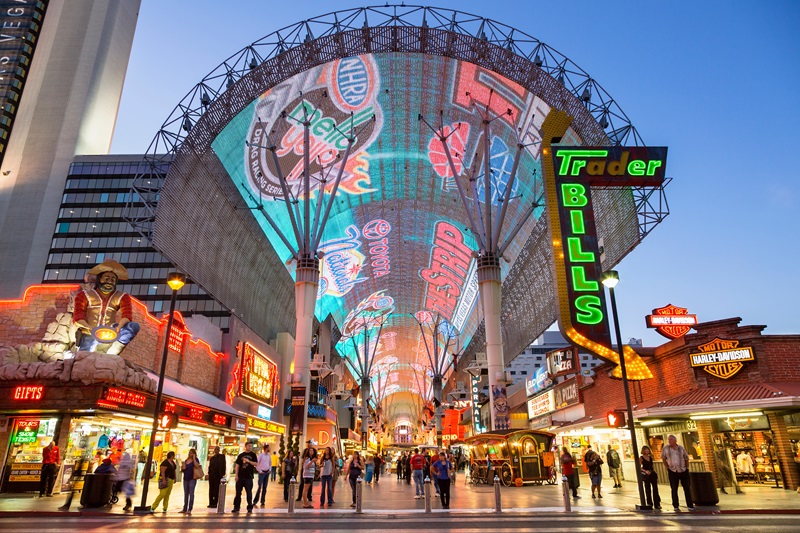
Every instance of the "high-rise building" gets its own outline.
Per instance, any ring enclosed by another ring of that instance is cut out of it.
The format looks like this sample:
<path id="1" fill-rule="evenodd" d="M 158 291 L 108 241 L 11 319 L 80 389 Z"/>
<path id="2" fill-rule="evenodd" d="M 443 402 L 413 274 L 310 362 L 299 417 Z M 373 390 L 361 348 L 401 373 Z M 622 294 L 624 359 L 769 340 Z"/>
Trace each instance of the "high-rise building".
<path id="1" fill-rule="evenodd" d="M 136 175 L 144 172 L 143 155 L 77 156 L 69 170 L 54 225 L 43 281 L 47 283 L 80 283 L 90 268 L 106 259 L 115 259 L 127 267 L 130 280 L 120 283 L 119 288 L 145 302 L 152 313 L 157 314 L 168 311 L 171 291 L 165 282 L 168 273 L 176 268 L 167 258 L 152 248 L 148 240 L 140 235 L 121 217 L 127 202 L 137 200 L 132 198 L 131 185 Z M 229 327 L 230 312 L 190 280 L 177 297 L 176 308 L 185 315 L 196 314 L 207 316 L 214 325 L 225 331 Z M 160 188 L 168 170 L 169 163 L 165 162 L 151 178 L 154 190 Z"/>
<path id="2" fill-rule="evenodd" d="M 6 98 L 0 122 L 5 145 L 0 166 L 0 298 L 18 298 L 28 285 L 41 282 L 50 251 L 52 237 L 70 165 L 77 154 L 108 154 L 136 26 L 140 0 L 39 0 L 27 3 L 0 1 L 0 17 L 12 16 L 12 9 L 31 10 L 18 13 L 21 21 L 23 13 L 27 31 L 20 31 L 16 49 L 0 47 L 0 55 L 12 62 L 13 92 L 0 94 Z M 13 106 L 13 116 L 7 114 Z"/>

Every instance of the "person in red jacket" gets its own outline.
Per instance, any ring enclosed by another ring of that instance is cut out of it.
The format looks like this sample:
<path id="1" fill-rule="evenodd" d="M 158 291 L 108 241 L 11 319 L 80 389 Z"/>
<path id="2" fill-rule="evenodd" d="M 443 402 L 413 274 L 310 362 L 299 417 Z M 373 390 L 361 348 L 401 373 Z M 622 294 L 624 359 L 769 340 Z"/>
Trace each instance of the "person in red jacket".
<path id="1" fill-rule="evenodd" d="M 415 500 L 424 497 L 424 489 L 423 482 L 424 468 L 426 464 L 425 458 L 419 453 L 419 449 L 415 448 L 414 453 L 410 459 L 410 466 L 415 486 Z"/>

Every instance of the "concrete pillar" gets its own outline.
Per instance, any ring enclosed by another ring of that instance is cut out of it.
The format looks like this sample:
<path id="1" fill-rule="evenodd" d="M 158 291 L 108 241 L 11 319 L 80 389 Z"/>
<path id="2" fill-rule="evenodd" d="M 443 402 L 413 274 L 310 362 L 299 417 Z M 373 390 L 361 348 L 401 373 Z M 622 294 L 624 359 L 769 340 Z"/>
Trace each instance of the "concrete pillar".
<path id="1" fill-rule="evenodd" d="M 505 367 L 502 342 L 501 315 L 501 287 L 499 258 L 494 254 L 487 253 L 479 257 L 477 270 L 480 295 L 484 313 L 486 340 L 486 349 L 488 369 L 490 398 L 490 414 L 491 426 L 493 430 L 508 429 L 510 424 L 505 385 L 503 381 L 503 372 Z"/>
<path id="2" fill-rule="evenodd" d="M 770 425 L 773 435 L 774 455 L 773 459 L 778 462 L 784 482 L 784 489 L 796 490 L 800 484 L 800 478 L 794 458 L 785 421 L 784 416 L 773 412 L 767 414 Z"/>
<path id="3" fill-rule="evenodd" d="M 296 327 L 294 361 L 294 381 L 302 383 L 305 388 L 305 405 L 308 406 L 309 400 L 311 349 L 314 315 L 317 297 L 319 274 L 319 260 L 315 257 L 300 257 L 297 265 L 295 289 L 296 311 Z M 307 439 L 307 416 L 304 415 L 301 442 L 304 443 Z"/>
<path id="4" fill-rule="evenodd" d="M 719 480 L 717 474 L 717 470 L 714 459 L 714 446 L 712 438 L 713 429 L 711 420 L 696 420 L 697 431 L 700 442 L 700 446 L 702 451 L 702 457 L 706 471 L 712 472 L 714 479 L 715 486 L 719 487 Z"/>

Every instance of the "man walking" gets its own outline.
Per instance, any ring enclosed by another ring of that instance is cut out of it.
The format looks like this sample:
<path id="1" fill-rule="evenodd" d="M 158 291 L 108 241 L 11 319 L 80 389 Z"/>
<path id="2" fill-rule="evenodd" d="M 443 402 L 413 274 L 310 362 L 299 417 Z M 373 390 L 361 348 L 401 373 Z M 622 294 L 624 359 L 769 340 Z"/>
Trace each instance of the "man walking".
<path id="1" fill-rule="evenodd" d="M 210 458 L 208 468 L 209 498 L 209 503 L 208 508 L 214 508 L 218 507 L 218 500 L 220 484 L 221 479 L 226 475 L 227 465 L 225 455 L 221 453 L 219 445 L 214 448 L 214 455 Z"/>
<path id="2" fill-rule="evenodd" d="M 424 497 L 423 474 L 423 470 L 425 466 L 425 460 L 423 456 L 419 454 L 419 449 L 415 448 L 412 456 L 409 461 L 415 486 L 415 499 L 419 499 Z"/>
<path id="3" fill-rule="evenodd" d="M 668 473 L 671 490 L 673 507 L 675 511 L 679 511 L 678 488 L 678 483 L 682 485 L 687 507 L 691 511 L 695 510 L 690 490 L 689 458 L 685 448 L 677 444 L 677 438 L 673 435 L 669 435 L 668 440 L 669 444 L 662 449 L 662 458 L 668 469 Z"/>
<path id="4" fill-rule="evenodd" d="M 254 473 L 258 464 L 258 458 L 252 450 L 252 444 L 249 442 L 245 442 L 245 451 L 239 454 L 235 462 L 235 482 L 236 494 L 234 499 L 232 512 L 237 514 L 240 510 L 242 489 L 246 491 L 247 505 L 247 513 L 252 513 L 253 505 L 252 492 Z"/>
<path id="5" fill-rule="evenodd" d="M 268 444 L 263 444 L 262 451 L 258 456 L 258 463 L 257 467 L 258 477 L 258 486 L 254 500 L 254 504 L 258 503 L 259 497 L 262 509 L 265 505 L 266 492 L 272 468 L 272 461 Z"/>
<path id="6" fill-rule="evenodd" d="M 49 445 L 43 448 L 43 463 L 40 478 L 39 497 L 52 497 L 53 489 L 56 475 L 60 465 L 60 451 L 53 440 Z"/>
<path id="7" fill-rule="evenodd" d="M 614 482 L 614 488 L 622 488 L 621 480 L 622 482 L 621 471 L 621 461 L 618 452 L 610 445 L 607 446 L 607 463 L 609 468 L 609 472 Z"/>

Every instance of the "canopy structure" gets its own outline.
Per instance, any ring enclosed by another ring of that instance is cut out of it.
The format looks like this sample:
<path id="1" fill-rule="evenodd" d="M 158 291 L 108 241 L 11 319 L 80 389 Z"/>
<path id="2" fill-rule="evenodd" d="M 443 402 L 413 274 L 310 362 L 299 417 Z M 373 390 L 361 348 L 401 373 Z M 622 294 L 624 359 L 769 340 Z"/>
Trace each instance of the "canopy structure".
<path id="1" fill-rule="evenodd" d="M 550 108 L 562 109 L 575 118 L 563 142 L 572 145 L 641 144 L 639 136 L 619 107 L 592 77 L 543 42 L 502 24 L 458 11 L 414 6 L 389 6 L 346 10 L 303 21 L 262 38 L 225 61 L 200 82 L 175 109 L 151 145 L 146 161 L 155 168 L 164 152 L 174 157 L 163 187 L 152 187 L 150 174 L 137 177 L 127 217 L 154 245 L 265 338 L 294 329 L 292 246 L 297 245 L 279 176 L 284 176 L 292 210 L 302 211 L 301 176 L 307 150 L 314 189 L 310 211 L 313 215 L 323 190 L 332 193 L 333 175 L 343 172 L 325 230 L 319 239 L 322 256 L 316 316 L 321 322 L 331 315 L 342 334 L 336 349 L 352 361 L 365 349 L 357 340 L 365 317 L 383 324 L 373 368 L 373 391 L 386 417 L 416 420 L 422 400 L 430 400 L 432 374 L 420 324 L 441 323 L 437 333 L 453 340 L 439 345 L 460 354 L 459 368 L 483 347 L 483 333 L 473 252 L 477 245 L 454 181 L 461 180 L 469 197 L 499 205 L 506 194 L 512 196 L 501 235 L 523 226 L 503 255 L 503 341 L 508 362 L 556 320 L 556 310 L 544 207 L 539 205 L 528 219 L 522 215 L 542 193 L 538 128 Z M 668 213 L 662 189 L 627 189 L 594 191 L 595 216 L 607 269 L 634 248 Z M 487 196 L 482 180 L 484 133 L 480 111 L 496 116 L 490 127 L 491 190 Z M 454 177 L 442 144 L 419 118 L 448 133 L 458 175 Z M 507 191 L 516 147 L 525 144 L 512 190 Z M 348 157 L 343 157 L 349 134 L 360 132 Z M 309 145 L 303 140 L 302 120 L 311 120 Z M 266 147 L 275 145 L 276 159 Z"/>

